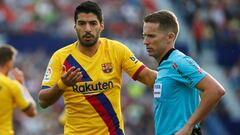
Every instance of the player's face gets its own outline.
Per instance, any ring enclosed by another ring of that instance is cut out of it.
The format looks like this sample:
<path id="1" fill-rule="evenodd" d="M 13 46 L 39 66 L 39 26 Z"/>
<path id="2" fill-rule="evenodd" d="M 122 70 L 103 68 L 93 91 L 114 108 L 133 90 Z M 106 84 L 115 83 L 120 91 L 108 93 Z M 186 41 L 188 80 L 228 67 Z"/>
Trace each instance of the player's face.
<path id="1" fill-rule="evenodd" d="M 97 42 L 99 38 L 100 34 L 104 28 L 104 27 L 103 23 L 100 23 L 96 15 L 92 13 L 80 13 L 79 15 L 78 13 L 78 18 L 75 25 L 75 29 L 79 40 L 81 45 L 86 46 L 84 47 L 89 47 L 94 46 Z"/>
<path id="2" fill-rule="evenodd" d="M 159 59 L 160 55 L 161 56 L 165 49 L 167 45 L 167 38 L 166 34 L 160 31 L 159 28 L 159 24 L 157 23 L 144 23 L 143 28 L 143 38 L 144 38 L 143 42 L 146 47 L 146 49 L 148 53 L 148 55 L 154 57 L 155 59 Z"/>

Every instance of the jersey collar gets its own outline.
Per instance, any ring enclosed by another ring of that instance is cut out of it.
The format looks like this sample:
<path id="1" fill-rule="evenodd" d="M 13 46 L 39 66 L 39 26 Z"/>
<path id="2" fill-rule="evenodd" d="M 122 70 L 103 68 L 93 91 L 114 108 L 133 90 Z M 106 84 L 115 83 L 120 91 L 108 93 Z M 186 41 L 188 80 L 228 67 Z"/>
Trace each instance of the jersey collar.
<path id="1" fill-rule="evenodd" d="M 176 48 L 171 48 L 163 57 L 161 61 L 159 62 L 159 66 L 162 62 L 162 61 L 167 60 L 170 55 L 175 49 Z"/>

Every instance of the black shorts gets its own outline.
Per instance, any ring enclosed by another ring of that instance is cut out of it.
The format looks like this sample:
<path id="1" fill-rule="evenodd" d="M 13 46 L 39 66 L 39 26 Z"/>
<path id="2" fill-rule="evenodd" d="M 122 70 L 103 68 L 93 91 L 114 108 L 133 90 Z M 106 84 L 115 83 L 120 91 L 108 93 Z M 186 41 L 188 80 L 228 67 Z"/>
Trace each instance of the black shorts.
<path id="1" fill-rule="evenodd" d="M 202 135 L 201 130 L 200 128 L 194 128 L 191 135 Z"/>

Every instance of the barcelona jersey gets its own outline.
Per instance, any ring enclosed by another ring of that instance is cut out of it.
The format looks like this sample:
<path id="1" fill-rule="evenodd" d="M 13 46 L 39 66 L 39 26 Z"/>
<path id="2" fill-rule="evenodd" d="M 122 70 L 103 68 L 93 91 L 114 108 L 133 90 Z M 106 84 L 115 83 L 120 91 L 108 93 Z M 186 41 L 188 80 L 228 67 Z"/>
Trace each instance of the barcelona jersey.
<path id="1" fill-rule="evenodd" d="M 78 41 L 75 42 L 65 47 L 60 49 L 54 53 L 49 62 L 42 84 L 42 89 L 54 86 L 60 78 L 63 72 L 63 65 L 68 69 L 73 66 L 80 68 L 83 75 L 83 78 L 74 85 L 65 89 L 63 95 L 66 108 L 66 121 L 64 129 L 64 135 L 76 135 L 80 134 L 87 135 L 124 135 L 124 124 L 121 109 L 120 97 L 122 80 L 122 72 L 123 70 L 131 77 L 135 80 L 140 72 L 145 68 L 144 64 L 140 62 L 126 46 L 116 41 L 104 38 L 100 38 L 100 45 L 95 55 L 91 57 L 85 55 L 77 49 Z"/>
<path id="2" fill-rule="evenodd" d="M 0 135 L 13 135 L 14 133 L 12 125 L 13 125 L 12 120 L 14 107 L 16 106 L 23 111 L 28 108 L 30 104 L 25 97 L 24 94 L 21 89 L 23 89 L 22 85 L 18 82 L 16 80 L 12 80 L 10 79 L 6 76 L 0 73 Z"/>

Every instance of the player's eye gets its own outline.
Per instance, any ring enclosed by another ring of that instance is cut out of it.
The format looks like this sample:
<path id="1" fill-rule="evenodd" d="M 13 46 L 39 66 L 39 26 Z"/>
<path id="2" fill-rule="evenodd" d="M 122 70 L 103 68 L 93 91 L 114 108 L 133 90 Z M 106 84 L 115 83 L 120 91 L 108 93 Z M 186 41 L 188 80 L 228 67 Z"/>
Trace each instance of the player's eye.
<path id="1" fill-rule="evenodd" d="M 79 20 L 78 25 L 82 26 L 86 24 L 86 22 L 80 21 Z"/>
<path id="2" fill-rule="evenodd" d="M 90 21 L 90 25 L 94 26 L 98 24 L 96 21 L 92 21 L 91 23 Z"/>

